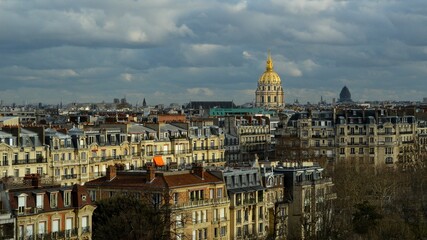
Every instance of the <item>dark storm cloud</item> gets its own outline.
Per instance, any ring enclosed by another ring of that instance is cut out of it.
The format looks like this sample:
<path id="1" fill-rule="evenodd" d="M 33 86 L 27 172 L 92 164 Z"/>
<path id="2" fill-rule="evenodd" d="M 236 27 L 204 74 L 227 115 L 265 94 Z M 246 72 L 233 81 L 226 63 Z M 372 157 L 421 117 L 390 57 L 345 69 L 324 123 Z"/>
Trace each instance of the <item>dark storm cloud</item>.
<path id="1" fill-rule="evenodd" d="M 6 102 L 23 102 L 22 98 L 31 102 L 112 101 L 112 98 L 126 96 L 133 104 L 146 98 L 150 104 L 175 102 L 182 103 L 192 100 L 233 100 L 238 103 L 253 101 L 257 80 L 264 70 L 267 49 L 271 49 L 276 71 L 281 75 L 287 101 L 291 102 L 297 98 L 302 102 L 336 98 L 343 85 L 348 85 L 354 99 L 359 100 L 405 99 L 418 100 L 425 96 L 427 71 L 427 31 L 423 30 L 427 24 L 427 2 L 421 0 L 407 1 L 345 1 L 323 0 L 219 1 L 170 1 L 166 0 L 122 1 L 54 1 L 50 0 L 30 1 L 0 1 L 0 98 Z"/>

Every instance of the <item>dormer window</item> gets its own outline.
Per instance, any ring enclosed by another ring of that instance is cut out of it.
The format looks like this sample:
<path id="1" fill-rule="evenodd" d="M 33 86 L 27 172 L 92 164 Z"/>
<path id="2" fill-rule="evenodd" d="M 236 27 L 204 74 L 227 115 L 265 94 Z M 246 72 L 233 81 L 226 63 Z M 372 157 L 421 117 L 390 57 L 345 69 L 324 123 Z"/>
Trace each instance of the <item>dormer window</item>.
<path id="1" fill-rule="evenodd" d="M 25 210 L 27 202 L 27 196 L 26 194 L 22 194 L 18 196 L 18 213 L 21 214 L 25 212 Z"/>
<path id="2" fill-rule="evenodd" d="M 52 208 L 56 208 L 57 206 L 57 192 L 53 192 L 51 193 L 50 194 L 50 207 Z"/>
<path id="3" fill-rule="evenodd" d="M 71 205 L 71 191 L 64 191 L 64 206 L 67 207 Z"/>
<path id="4" fill-rule="evenodd" d="M 44 207 L 44 200 L 43 202 L 44 198 L 43 199 L 44 195 L 43 193 L 40 193 L 36 195 L 36 207 L 39 209 L 43 209 Z"/>

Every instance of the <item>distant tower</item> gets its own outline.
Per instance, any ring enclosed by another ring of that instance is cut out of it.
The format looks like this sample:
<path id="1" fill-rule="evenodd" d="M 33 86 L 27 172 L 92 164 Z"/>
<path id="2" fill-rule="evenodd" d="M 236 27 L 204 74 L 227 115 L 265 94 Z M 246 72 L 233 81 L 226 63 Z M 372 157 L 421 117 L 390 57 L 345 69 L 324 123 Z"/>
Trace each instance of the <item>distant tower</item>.
<path id="1" fill-rule="evenodd" d="M 341 91 L 340 93 L 340 97 L 338 101 L 338 103 L 351 103 L 353 102 L 351 98 L 351 94 L 348 88 L 346 87 L 348 86 L 344 86 Z"/>
<path id="2" fill-rule="evenodd" d="M 141 106 L 146 107 L 147 106 L 145 98 L 143 100 L 143 105 Z"/>
<path id="3" fill-rule="evenodd" d="M 262 107 L 266 108 L 273 109 L 283 108 L 285 104 L 284 103 L 284 94 L 283 89 L 281 85 L 281 80 L 278 74 L 274 71 L 273 66 L 273 61 L 271 57 L 270 51 L 268 51 L 268 55 L 266 63 L 266 69 L 264 73 L 260 77 L 258 81 L 258 86 L 256 90 L 255 107 Z"/>

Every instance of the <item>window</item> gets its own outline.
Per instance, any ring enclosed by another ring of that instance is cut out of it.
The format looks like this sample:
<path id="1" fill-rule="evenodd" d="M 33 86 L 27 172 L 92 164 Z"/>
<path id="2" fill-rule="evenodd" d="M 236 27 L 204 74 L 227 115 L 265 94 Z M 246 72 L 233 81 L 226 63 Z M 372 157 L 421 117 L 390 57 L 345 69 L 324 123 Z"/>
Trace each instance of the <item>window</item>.
<path id="1" fill-rule="evenodd" d="M 375 149 L 374 148 L 370 148 L 369 153 L 371 154 L 375 154 Z"/>
<path id="2" fill-rule="evenodd" d="M 14 169 L 14 175 L 15 177 L 19 177 L 19 169 Z"/>
<path id="3" fill-rule="evenodd" d="M 57 206 L 57 192 L 53 192 L 55 193 L 50 193 L 50 207 L 52 208 L 56 208 Z"/>
<path id="4" fill-rule="evenodd" d="M 27 235 L 28 239 L 32 239 L 32 237 L 34 233 L 34 225 L 32 224 L 28 224 L 26 227 L 26 237 Z"/>
<path id="5" fill-rule="evenodd" d="M 27 197 L 27 195 L 23 194 L 21 194 L 18 198 L 18 213 L 23 213 L 25 212 Z"/>
<path id="6" fill-rule="evenodd" d="M 3 166 L 7 166 L 8 164 L 8 157 L 7 153 L 3 153 L 2 164 Z"/>
<path id="7" fill-rule="evenodd" d="M 39 209 L 43 209 L 44 205 L 44 201 L 43 203 L 44 197 L 43 199 L 44 195 L 45 194 L 37 194 L 36 197 L 36 207 Z"/>
<path id="8" fill-rule="evenodd" d="M 83 173 L 81 174 L 86 174 L 87 172 L 87 167 L 86 166 L 82 166 L 81 172 Z"/>
<path id="9" fill-rule="evenodd" d="M 345 149 L 344 148 L 340 148 L 340 154 L 345 154 Z"/>
<path id="10" fill-rule="evenodd" d="M 72 221 L 73 219 L 71 218 L 67 218 L 66 221 L 66 225 L 65 227 L 66 229 L 65 228 L 66 232 L 65 230 L 66 237 L 70 237 L 71 236 L 72 226 Z"/>
<path id="11" fill-rule="evenodd" d="M 96 191 L 94 190 L 89 190 L 89 194 L 92 201 L 96 201 Z"/>
<path id="12" fill-rule="evenodd" d="M 393 158 L 392 157 L 388 157 L 385 159 L 385 163 L 388 164 L 393 164 Z"/>
<path id="13" fill-rule="evenodd" d="M 71 191 L 64 191 L 64 206 L 67 207 L 71 205 Z"/>
<path id="14" fill-rule="evenodd" d="M 364 152 L 363 148 L 359 148 L 359 154 L 363 154 Z"/>
<path id="15" fill-rule="evenodd" d="M 192 191 L 188 194 L 190 194 L 190 200 L 192 201 L 199 200 L 203 200 L 204 198 L 204 191 L 202 190 L 195 190 L 197 191 Z"/>
<path id="16" fill-rule="evenodd" d="M 46 221 L 41 221 L 40 223 L 39 221 L 38 228 L 38 234 L 45 234 L 46 232 Z"/>
<path id="17" fill-rule="evenodd" d="M 355 154 L 355 148 L 351 148 L 350 151 L 351 154 Z"/>
<path id="18" fill-rule="evenodd" d="M 220 230 L 220 233 L 221 237 L 225 236 L 227 232 L 226 229 L 227 231 L 226 226 L 222 226 Z"/>
<path id="19" fill-rule="evenodd" d="M 217 191 L 217 198 L 222 198 L 222 188 L 218 188 Z"/>
<path id="20" fill-rule="evenodd" d="M 393 154 L 393 148 L 385 148 L 385 154 Z"/>
<path id="21" fill-rule="evenodd" d="M 84 233 L 89 232 L 88 221 L 89 217 L 87 216 L 83 216 L 82 219 L 82 225 L 81 223 L 82 228 L 82 232 Z"/>
<path id="22" fill-rule="evenodd" d="M 241 223 L 242 221 L 241 214 L 241 210 L 237 210 L 237 223 Z"/>
<path id="23" fill-rule="evenodd" d="M 156 193 L 152 195 L 152 202 L 155 206 L 159 206 L 161 202 L 161 194 L 157 193 Z"/>
<path id="24" fill-rule="evenodd" d="M 31 173 L 31 169 L 30 168 L 26 168 L 25 170 L 25 174 L 30 174 Z"/>
<path id="25" fill-rule="evenodd" d="M 37 167 L 37 175 L 38 173 L 41 177 L 43 174 L 43 167 Z"/>
<path id="26" fill-rule="evenodd" d="M 52 230 L 53 234 L 55 232 L 59 232 L 60 226 L 59 228 L 60 224 L 60 220 L 58 219 L 54 219 L 52 222 Z"/>
<path id="27" fill-rule="evenodd" d="M 260 207 L 259 210 L 259 214 L 258 215 L 260 219 L 263 219 L 263 207 Z"/>
<path id="28" fill-rule="evenodd" d="M 173 197 L 174 203 L 174 204 L 178 204 L 179 198 L 179 194 L 178 193 L 174 193 Z"/>
<path id="29" fill-rule="evenodd" d="M 19 237 L 23 239 L 24 235 L 24 227 L 25 226 L 21 225 L 19 227 Z"/>
<path id="30" fill-rule="evenodd" d="M 249 233 L 248 225 L 244 225 L 243 228 L 244 235 L 248 235 Z"/>

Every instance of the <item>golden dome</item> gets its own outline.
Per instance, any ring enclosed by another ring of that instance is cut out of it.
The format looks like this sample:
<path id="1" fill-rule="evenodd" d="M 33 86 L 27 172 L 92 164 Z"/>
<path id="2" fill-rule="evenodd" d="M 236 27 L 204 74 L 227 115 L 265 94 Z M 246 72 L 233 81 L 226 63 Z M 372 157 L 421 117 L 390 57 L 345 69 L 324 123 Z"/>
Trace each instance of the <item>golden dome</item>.
<path id="1" fill-rule="evenodd" d="M 261 75 L 258 81 L 258 84 L 270 84 L 279 85 L 281 84 L 281 80 L 278 74 L 274 71 L 273 66 L 273 61 L 271 57 L 270 50 L 268 53 L 268 56 L 266 64 L 266 68 L 265 72 Z"/>

